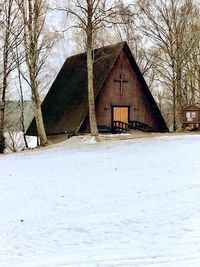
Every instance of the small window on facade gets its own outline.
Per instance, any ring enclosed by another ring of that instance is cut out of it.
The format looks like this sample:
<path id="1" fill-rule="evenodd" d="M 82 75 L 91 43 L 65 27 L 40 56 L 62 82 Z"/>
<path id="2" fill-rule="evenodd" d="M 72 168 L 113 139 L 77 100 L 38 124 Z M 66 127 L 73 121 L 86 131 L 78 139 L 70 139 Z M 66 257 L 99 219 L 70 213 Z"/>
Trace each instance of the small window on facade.
<path id="1" fill-rule="evenodd" d="M 191 122 L 193 120 L 192 115 L 191 113 L 193 112 L 186 112 L 186 117 L 188 122 Z"/>
<path id="2" fill-rule="evenodd" d="M 186 112 L 186 117 L 189 118 L 196 118 L 196 112 Z"/>
<path id="3" fill-rule="evenodd" d="M 191 112 L 191 116 L 192 118 L 196 118 L 196 112 Z"/>
<path id="4" fill-rule="evenodd" d="M 189 118 L 190 118 L 190 112 L 186 112 L 186 117 Z"/>

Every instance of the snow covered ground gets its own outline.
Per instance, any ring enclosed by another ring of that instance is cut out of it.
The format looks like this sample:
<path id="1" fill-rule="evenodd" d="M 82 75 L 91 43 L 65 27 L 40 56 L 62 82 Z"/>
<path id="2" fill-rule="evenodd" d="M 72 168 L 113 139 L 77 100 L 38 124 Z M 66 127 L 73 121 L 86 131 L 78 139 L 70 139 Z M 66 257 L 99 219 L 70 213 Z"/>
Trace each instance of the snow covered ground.
<path id="1" fill-rule="evenodd" d="M 0 156 L 0 267 L 117 267 L 121 266 L 154 267 L 186 267 L 200 266 L 200 135 L 181 135 L 139 139 L 119 140 L 110 140 L 97 143 L 87 138 L 75 137 L 66 142 L 43 149 Z"/>

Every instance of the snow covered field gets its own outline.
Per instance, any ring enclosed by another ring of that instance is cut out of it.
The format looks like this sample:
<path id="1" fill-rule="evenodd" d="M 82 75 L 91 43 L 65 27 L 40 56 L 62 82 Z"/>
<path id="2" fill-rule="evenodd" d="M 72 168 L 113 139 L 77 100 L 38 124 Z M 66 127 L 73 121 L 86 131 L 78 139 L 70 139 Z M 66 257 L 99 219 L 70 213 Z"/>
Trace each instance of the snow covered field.
<path id="1" fill-rule="evenodd" d="M 115 266 L 162 267 L 195 267 L 200 266 L 200 135 L 181 135 L 116 141 L 111 140 L 96 143 L 87 138 L 75 137 L 66 142 L 48 148 L 15 154 L 0 156 L 0 267 L 111 267 Z"/>

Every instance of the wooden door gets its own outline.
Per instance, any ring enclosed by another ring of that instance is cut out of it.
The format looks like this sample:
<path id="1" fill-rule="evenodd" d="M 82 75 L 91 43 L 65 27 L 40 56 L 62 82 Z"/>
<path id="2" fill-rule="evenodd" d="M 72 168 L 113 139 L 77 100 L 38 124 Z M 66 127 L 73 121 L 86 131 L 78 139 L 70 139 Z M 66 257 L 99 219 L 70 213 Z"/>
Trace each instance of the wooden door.
<path id="1" fill-rule="evenodd" d="M 120 121 L 126 123 L 128 123 L 128 109 L 129 111 L 128 107 L 113 107 L 113 121 Z"/>

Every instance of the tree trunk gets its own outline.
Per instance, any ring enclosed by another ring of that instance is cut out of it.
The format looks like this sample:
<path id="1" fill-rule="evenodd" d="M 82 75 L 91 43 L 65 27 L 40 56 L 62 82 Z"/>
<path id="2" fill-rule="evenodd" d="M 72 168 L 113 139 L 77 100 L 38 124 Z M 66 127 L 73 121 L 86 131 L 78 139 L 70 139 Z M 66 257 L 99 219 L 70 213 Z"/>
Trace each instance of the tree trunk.
<path id="1" fill-rule="evenodd" d="M 17 56 L 17 61 L 18 77 L 19 83 L 20 99 L 20 104 L 21 114 L 20 119 L 23 135 L 23 137 L 25 145 L 26 148 L 30 148 L 28 147 L 28 143 L 26 139 L 25 123 L 24 112 L 24 101 L 22 85 L 21 76 L 20 68 L 19 63 L 18 51 L 16 52 Z"/>
<path id="2" fill-rule="evenodd" d="M 175 73 L 174 69 L 171 70 L 173 70 L 172 85 L 172 98 L 173 106 L 172 111 L 173 109 L 173 131 L 174 133 L 177 129 L 177 125 L 176 116 L 177 109 L 176 105 L 177 99 L 176 82 Z"/>
<path id="3" fill-rule="evenodd" d="M 182 116 L 183 102 L 183 98 L 182 81 L 182 75 L 181 64 L 179 64 L 177 69 L 176 78 L 177 97 L 177 122 L 176 122 L 178 130 L 180 128 L 181 130 L 182 122 Z"/>
<path id="4" fill-rule="evenodd" d="M 3 53 L 3 75 L 2 94 L 1 99 L 0 118 L 0 128 L 1 142 L 0 147 L 1 145 L 0 153 L 2 153 L 4 152 L 5 144 L 4 132 L 5 122 L 5 111 L 6 97 L 8 73 L 9 73 L 8 68 L 9 47 L 10 46 L 9 41 L 10 34 L 11 14 L 12 5 L 12 1 L 9 1 L 8 3 L 8 7 L 6 15 L 6 20 L 5 22 L 6 24 L 4 44 Z"/>
<path id="5" fill-rule="evenodd" d="M 41 105 L 35 103 L 35 117 L 37 128 L 38 134 L 40 141 L 40 145 L 43 146 L 47 145 L 48 143 L 47 137 L 45 131 L 43 120 L 41 108 Z"/>
<path id="6" fill-rule="evenodd" d="M 26 60 L 29 70 L 31 88 L 33 104 L 34 104 L 34 112 L 36 123 L 37 130 L 39 139 L 40 139 L 40 146 L 44 146 L 48 144 L 48 142 L 44 126 L 42 112 L 41 107 L 41 103 L 39 95 L 37 76 L 36 71 L 37 73 L 37 63 L 38 59 L 37 55 L 38 51 L 37 50 L 37 46 L 38 38 L 36 38 L 38 32 L 37 32 L 39 14 L 38 3 L 36 2 L 33 10 L 33 2 L 32 0 L 28 0 L 28 23 L 27 21 L 26 14 L 24 2 L 23 3 L 22 13 L 23 12 L 25 26 L 27 23 L 27 28 L 25 27 L 24 30 L 24 39 L 26 52 Z"/>
<path id="7" fill-rule="evenodd" d="M 5 116 L 5 105 L 6 101 L 5 96 L 6 98 L 7 81 L 7 74 L 4 72 L 3 82 L 2 91 L 1 103 L 0 116 L 0 131 L 4 132 Z"/>
<path id="8" fill-rule="evenodd" d="M 36 124 L 38 135 L 38 136 L 40 140 L 40 145 L 43 146 L 47 145 L 48 143 L 48 142 L 44 126 L 43 118 L 42 114 L 41 105 L 40 97 L 39 96 L 37 83 L 36 78 L 31 77 L 31 87 L 33 100 L 34 108 L 34 112 Z"/>
<path id="9" fill-rule="evenodd" d="M 4 151 L 6 147 L 4 134 L 5 118 L 5 98 L 7 86 L 7 75 L 5 75 L 5 68 L 4 70 L 3 84 L 2 91 L 1 103 L 0 116 L 0 153 L 4 153 Z"/>
<path id="10" fill-rule="evenodd" d="M 174 85 L 173 90 L 173 132 L 175 132 L 177 128 L 176 121 L 176 89 Z"/>
<path id="11" fill-rule="evenodd" d="M 99 135 L 97 127 L 95 109 L 95 100 L 94 96 L 93 77 L 93 37 L 92 18 L 92 1 L 88 1 L 88 16 L 87 35 L 87 65 L 88 85 L 88 95 L 89 113 L 89 117 L 91 133 L 92 136 L 97 136 Z"/>

